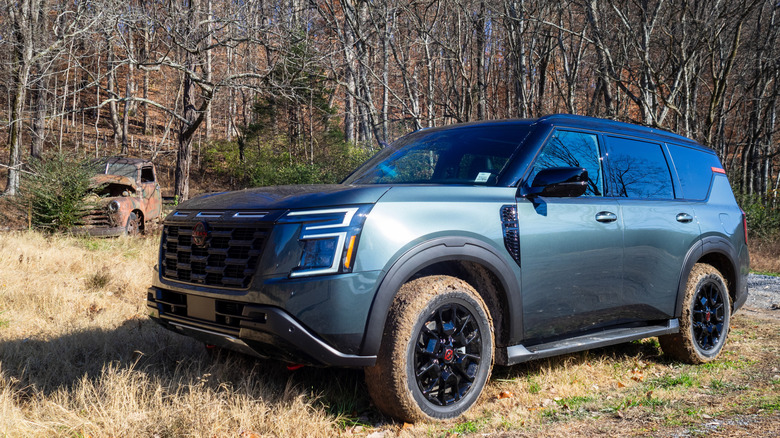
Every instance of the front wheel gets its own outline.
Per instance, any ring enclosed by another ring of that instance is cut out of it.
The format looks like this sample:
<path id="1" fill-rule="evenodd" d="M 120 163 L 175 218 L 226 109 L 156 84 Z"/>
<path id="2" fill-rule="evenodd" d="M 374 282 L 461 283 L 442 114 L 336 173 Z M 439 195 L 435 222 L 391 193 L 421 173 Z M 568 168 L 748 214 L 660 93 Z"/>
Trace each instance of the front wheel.
<path id="1" fill-rule="evenodd" d="M 126 235 L 133 237 L 139 235 L 140 232 L 138 216 L 134 213 L 130 213 L 127 222 L 125 229 Z"/>
<path id="2" fill-rule="evenodd" d="M 696 364 L 705 363 L 716 359 L 724 346 L 730 326 L 731 304 L 727 284 L 720 272 L 714 267 L 708 264 L 701 263 L 695 265 L 688 278 L 680 323 L 680 332 L 676 334 L 660 336 L 659 342 L 664 353 L 678 360 Z"/>
<path id="3" fill-rule="evenodd" d="M 453 277 L 443 276 L 433 276 L 416 279 L 403 285 L 395 298 L 388 315 L 376 364 L 365 371 L 369 392 L 376 406 L 384 412 L 400 420 L 412 422 L 422 420 L 443 420 L 457 417 L 470 408 L 478 399 L 489 377 L 493 362 L 494 339 L 492 321 L 484 301 L 468 283 Z"/>

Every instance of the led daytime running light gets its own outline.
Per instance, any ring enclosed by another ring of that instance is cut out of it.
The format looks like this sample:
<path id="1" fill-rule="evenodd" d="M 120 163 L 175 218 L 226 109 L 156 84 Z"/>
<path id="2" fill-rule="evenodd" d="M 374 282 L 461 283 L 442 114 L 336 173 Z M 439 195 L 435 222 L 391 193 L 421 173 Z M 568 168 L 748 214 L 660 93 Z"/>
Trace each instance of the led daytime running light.
<path id="1" fill-rule="evenodd" d="M 357 250 L 358 235 L 360 231 L 367 212 L 371 206 L 334 208 L 316 210 L 309 210 L 291 211 L 279 221 L 283 223 L 302 223 L 299 239 L 302 245 L 303 253 L 298 266 L 289 274 L 291 278 L 307 276 L 351 272 L 353 267 Z M 335 245 L 324 244 L 325 241 L 334 241 Z M 329 262 L 330 266 L 322 266 Z"/>

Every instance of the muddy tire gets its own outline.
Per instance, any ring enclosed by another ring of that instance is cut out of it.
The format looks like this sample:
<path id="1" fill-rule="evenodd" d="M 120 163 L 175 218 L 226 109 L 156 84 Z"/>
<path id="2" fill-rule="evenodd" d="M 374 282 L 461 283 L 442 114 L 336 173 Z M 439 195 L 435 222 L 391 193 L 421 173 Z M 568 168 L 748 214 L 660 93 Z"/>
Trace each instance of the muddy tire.
<path id="1" fill-rule="evenodd" d="M 130 213 L 127 221 L 126 228 L 126 235 L 133 237 L 139 235 L 140 231 L 138 218 L 135 213 Z"/>
<path id="2" fill-rule="evenodd" d="M 680 332 L 676 334 L 660 336 L 659 342 L 664 353 L 669 356 L 688 363 L 699 364 L 709 362 L 717 358 L 725 343 L 730 325 L 731 303 L 726 281 L 716 268 L 708 264 L 695 264 L 688 277 L 680 322 Z"/>
<path id="3" fill-rule="evenodd" d="M 464 281 L 449 276 L 433 276 L 416 279 L 403 285 L 392 303 L 386 322 L 376 364 L 365 369 L 367 386 L 375 405 L 383 412 L 401 421 L 440 420 L 455 418 L 470 408 L 478 399 L 491 373 L 494 353 L 494 340 L 492 320 L 484 302 L 474 288 Z"/>

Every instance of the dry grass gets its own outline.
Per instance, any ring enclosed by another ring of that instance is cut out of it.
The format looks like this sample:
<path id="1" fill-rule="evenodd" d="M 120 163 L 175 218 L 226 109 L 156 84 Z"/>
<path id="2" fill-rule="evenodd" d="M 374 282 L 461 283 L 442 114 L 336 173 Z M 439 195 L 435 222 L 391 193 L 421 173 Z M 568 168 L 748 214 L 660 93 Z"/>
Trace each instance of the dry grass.
<path id="1" fill-rule="evenodd" d="M 96 240 L 46 236 L 25 232 L 0 234 L 0 436 L 236 436 L 363 436 L 378 432 L 391 436 L 504 435 L 508 436 L 613 435 L 694 435 L 715 430 L 722 436 L 746 432 L 754 435 L 780 433 L 780 325 L 777 319 L 743 312 L 737 316 L 724 357 L 713 364 L 696 367 L 665 360 L 654 340 L 650 340 L 506 368 L 498 366 L 481 402 L 457 423 L 402 425 L 387 420 L 370 405 L 360 371 L 305 368 L 291 373 L 281 364 L 229 354 L 214 358 L 208 356 L 200 344 L 160 328 L 145 317 L 145 296 L 156 258 L 157 238 Z"/>
<path id="2" fill-rule="evenodd" d="M 754 239 L 749 241 L 750 249 L 751 269 L 757 272 L 766 273 L 772 273 L 780 276 L 780 235 L 772 238 L 768 238 L 763 240 Z"/>

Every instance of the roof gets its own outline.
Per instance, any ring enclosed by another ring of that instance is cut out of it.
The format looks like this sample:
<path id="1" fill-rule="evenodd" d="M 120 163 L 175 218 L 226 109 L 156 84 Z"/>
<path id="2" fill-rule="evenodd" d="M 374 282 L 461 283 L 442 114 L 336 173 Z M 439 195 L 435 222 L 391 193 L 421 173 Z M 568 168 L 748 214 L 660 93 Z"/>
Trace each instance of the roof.
<path id="1" fill-rule="evenodd" d="M 149 160 L 140 158 L 131 157 L 115 156 L 108 157 L 103 157 L 96 160 L 96 161 L 101 162 L 112 164 L 126 164 L 133 165 L 139 167 L 153 163 Z"/>
<path id="2" fill-rule="evenodd" d="M 470 127 L 479 127 L 509 125 L 561 126 L 574 127 L 632 135 L 648 138 L 655 138 L 660 141 L 671 142 L 707 151 L 714 152 L 709 148 L 704 146 L 689 138 L 662 129 L 605 119 L 569 114 L 553 114 L 534 119 L 512 119 L 490 120 L 462 123 L 433 128 L 425 128 L 415 132 L 434 132 L 442 130 Z"/>
<path id="3" fill-rule="evenodd" d="M 691 139 L 669 131 L 657 128 L 653 128 L 640 125 L 599 118 L 567 114 L 554 114 L 541 117 L 535 121 L 536 123 L 554 126 L 561 125 L 575 126 L 585 128 L 590 128 L 596 130 L 611 131 L 616 133 L 635 134 L 646 137 L 649 136 L 661 138 L 665 140 L 690 146 L 694 146 L 704 148 L 702 145 Z"/>

